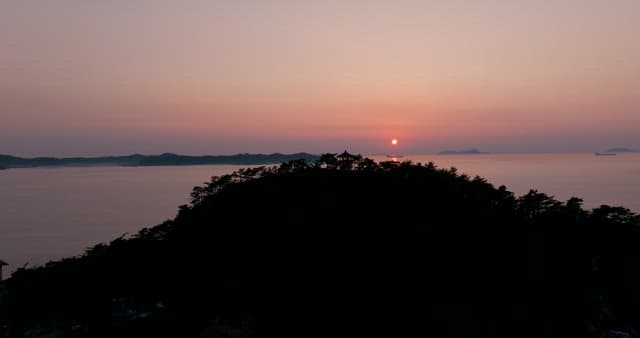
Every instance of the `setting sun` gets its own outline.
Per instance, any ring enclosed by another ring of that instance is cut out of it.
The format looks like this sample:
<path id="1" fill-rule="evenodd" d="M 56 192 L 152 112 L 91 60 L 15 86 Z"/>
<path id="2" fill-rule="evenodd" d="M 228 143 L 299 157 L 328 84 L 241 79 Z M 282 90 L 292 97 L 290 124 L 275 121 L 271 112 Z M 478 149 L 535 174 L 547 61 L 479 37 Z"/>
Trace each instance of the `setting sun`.
<path id="1" fill-rule="evenodd" d="M 396 139 L 392 139 L 391 142 L 392 145 L 397 145 L 398 144 L 398 140 Z"/>

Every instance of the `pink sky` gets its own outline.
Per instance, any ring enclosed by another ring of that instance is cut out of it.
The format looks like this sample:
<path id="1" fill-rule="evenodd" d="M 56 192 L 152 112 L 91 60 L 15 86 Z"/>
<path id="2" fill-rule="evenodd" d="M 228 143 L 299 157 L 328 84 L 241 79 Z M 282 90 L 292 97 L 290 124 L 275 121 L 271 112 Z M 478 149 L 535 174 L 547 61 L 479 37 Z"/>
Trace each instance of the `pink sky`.
<path id="1" fill-rule="evenodd" d="M 7 0 L 0 3 L 0 152 L 21 155 L 89 155 L 173 152 L 203 154 L 250 152 L 337 151 L 345 148 L 364 153 L 385 153 L 391 138 L 399 138 L 403 152 L 431 152 L 443 149 L 476 147 L 497 152 L 593 151 L 615 146 L 640 147 L 640 19 L 640 1 L 632 0 L 377 1 L 161 1 Z"/>

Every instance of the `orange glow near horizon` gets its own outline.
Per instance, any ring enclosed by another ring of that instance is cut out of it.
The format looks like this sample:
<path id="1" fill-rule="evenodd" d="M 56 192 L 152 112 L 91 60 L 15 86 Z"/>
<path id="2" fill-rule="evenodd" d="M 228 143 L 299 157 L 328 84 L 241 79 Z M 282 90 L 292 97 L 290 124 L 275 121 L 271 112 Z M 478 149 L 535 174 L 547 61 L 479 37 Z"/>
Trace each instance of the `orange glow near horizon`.
<path id="1" fill-rule="evenodd" d="M 300 152 L 323 153 L 345 149 L 370 154 L 389 152 L 421 153 L 474 147 L 491 152 L 567 152 L 603 150 L 617 145 L 640 149 L 640 67 L 639 21 L 640 1 L 566 1 L 544 2 L 529 0 L 475 2 L 455 1 L 441 2 L 404 0 L 384 2 L 349 1 L 291 2 L 158 1 L 150 16 L 147 1 L 97 2 L 75 0 L 59 2 L 1 1 L 0 22 L 11 29 L 0 29 L 0 42 L 9 41 L 0 58 L 0 153 L 28 156 L 61 154 L 114 155 L 140 152 L 151 153 L 226 154 L 250 152 Z"/>

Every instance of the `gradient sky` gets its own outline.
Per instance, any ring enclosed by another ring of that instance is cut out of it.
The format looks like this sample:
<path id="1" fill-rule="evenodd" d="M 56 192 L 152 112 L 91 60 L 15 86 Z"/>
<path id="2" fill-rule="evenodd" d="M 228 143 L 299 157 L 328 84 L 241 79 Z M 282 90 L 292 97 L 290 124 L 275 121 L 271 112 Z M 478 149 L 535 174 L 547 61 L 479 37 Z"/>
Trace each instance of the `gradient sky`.
<path id="1" fill-rule="evenodd" d="M 191 154 L 211 154 L 249 152 L 338 151 L 345 148 L 364 153 L 388 153 L 390 138 L 399 138 L 402 152 L 414 153 L 473 147 L 499 152 L 592 151 L 615 146 L 640 147 L 640 0 L 556 0 L 336 1 L 79 0 L 1 0 L 0 5 L 0 152 L 24 156 L 47 155 L 61 156 L 175 152 Z"/>

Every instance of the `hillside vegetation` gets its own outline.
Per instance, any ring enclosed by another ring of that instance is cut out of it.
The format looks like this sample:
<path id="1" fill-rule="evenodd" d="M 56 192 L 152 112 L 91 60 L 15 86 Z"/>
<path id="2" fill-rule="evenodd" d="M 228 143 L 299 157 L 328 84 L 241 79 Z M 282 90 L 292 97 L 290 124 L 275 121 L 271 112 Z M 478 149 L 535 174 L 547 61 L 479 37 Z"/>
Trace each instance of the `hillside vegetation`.
<path id="1" fill-rule="evenodd" d="M 181 206 L 176 219 L 88 249 L 84 255 L 33 268 L 20 269 L 4 283 L 0 303 L 0 336 L 17 337 L 201 337 L 466 337 L 632 337 L 640 320 L 640 218 L 624 208 L 604 206 L 587 212 L 577 197 L 563 203 L 535 190 L 519 198 L 502 186 L 497 188 L 479 177 L 473 178 L 429 164 L 377 162 L 360 157 L 340 158 L 328 153 L 315 162 L 293 161 L 274 167 L 247 169 L 213 179 L 201 187 L 194 188 L 190 205 Z"/>

